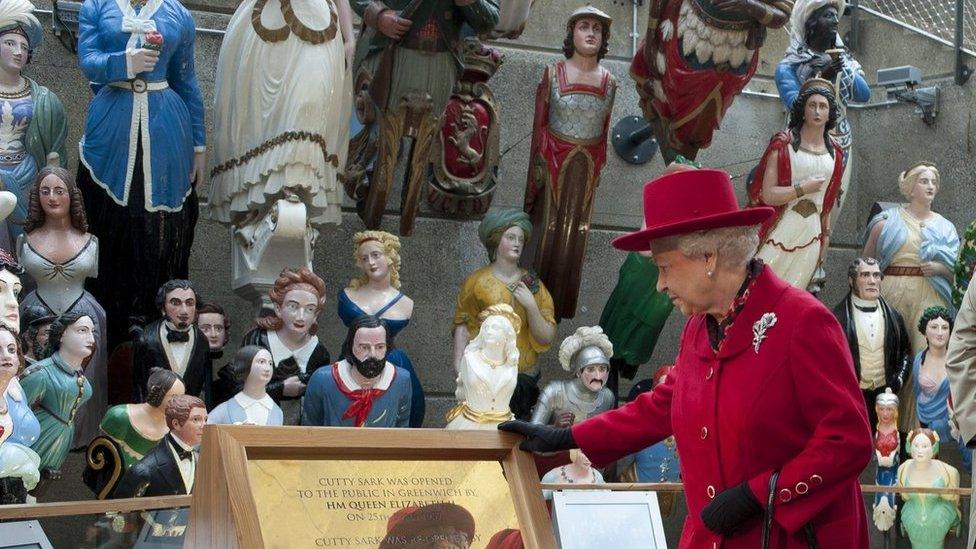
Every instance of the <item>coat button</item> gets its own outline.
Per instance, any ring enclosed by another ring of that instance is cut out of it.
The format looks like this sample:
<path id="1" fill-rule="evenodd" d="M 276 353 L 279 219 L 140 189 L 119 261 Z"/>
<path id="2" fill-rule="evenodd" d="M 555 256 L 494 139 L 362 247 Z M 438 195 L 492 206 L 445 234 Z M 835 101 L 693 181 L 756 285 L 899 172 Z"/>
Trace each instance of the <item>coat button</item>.
<path id="1" fill-rule="evenodd" d="M 815 486 L 822 484 L 823 480 L 821 476 L 816 474 L 810 476 L 810 483 Z"/>
<path id="2" fill-rule="evenodd" d="M 714 369 L 711 367 L 708 368 L 705 378 L 706 380 L 710 380 L 713 376 L 714 372 Z"/>
<path id="3" fill-rule="evenodd" d="M 784 503 L 789 502 L 792 498 L 792 494 L 789 489 L 784 488 L 779 491 L 779 495 L 780 501 Z"/>
<path id="4" fill-rule="evenodd" d="M 708 485 L 706 491 L 708 498 L 711 499 L 715 497 L 716 491 L 713 485 Z"/>
<path id="5" fill-rule="evenodd" d="M 801 481 L 796 484 L 794 489 L 797 494 L 802 495 L 808 492 L 809 488 L 808 484 Z"/>
<path id="6" fill-rule="evenodd" d="M 702 427 L 701 430 L 701 439 L 704 440 L 707 438 L 708 434 L 708 432 L 707 427 Z"/>

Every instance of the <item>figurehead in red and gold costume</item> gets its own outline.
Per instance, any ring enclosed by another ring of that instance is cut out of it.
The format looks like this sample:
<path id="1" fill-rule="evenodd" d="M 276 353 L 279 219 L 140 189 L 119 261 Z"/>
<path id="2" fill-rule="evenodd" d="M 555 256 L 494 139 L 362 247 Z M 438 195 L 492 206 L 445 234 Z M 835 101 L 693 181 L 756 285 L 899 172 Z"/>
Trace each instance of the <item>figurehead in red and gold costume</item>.
<path id="1" fill-rule="evenodd" d="M 699 150 L 709 146 L 714 132 L 736 96 L 743 90 L 756 71 L 761 46 L 768 28 L 780 28 L 788 22 L 793 4 L 793 0 L 651 0 L 646 34 L 632 62 L 631 75 L 636 83 L 644 116 L 652 125 L 666 162 L 672 162 L 678 153 L 694 160 Z"/>
<path id="2" fill-rule="evenodd" d="M 590 5 L 575 10 L 567 22 L 563 51 L 566 59 L 547 66 L 538 87 L 528 173 L 523 210 L 530 214 L 536 234 L 529 248 L 536 250 L 533 266 L 553 297 L 557 319 L 572 318 L 575 314 L 593 204 L 602 168 L 606 160 L 607 134 L 616 91 L 616 78 L 598 62 L 607 54 L 612 18 Z"/>

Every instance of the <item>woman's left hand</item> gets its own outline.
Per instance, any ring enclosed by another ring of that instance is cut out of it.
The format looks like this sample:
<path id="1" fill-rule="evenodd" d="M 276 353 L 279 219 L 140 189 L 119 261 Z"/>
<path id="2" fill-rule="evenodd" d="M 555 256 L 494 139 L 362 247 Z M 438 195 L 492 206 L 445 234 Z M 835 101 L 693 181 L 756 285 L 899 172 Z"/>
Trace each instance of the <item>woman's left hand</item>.
<path id="1" fill-rule="evenodd" d="M 206 155 L 205 151 L 194 152 L 193 167 L 192 172 L 189 174 L 191 183 L 197 189 L 203 180 L 204 180 L 206 167 Z"/>
<path id="2" fill-rule="evenodd" d="M 722 535 L 729 535 L 750 519 L 762 512 L 762 507 L 750 490 L 748 483 L 744 482 L 736 487 L 725 490 L 716 495 L 712 501 L 702 510 L 700 516 L 705 526 L 714 533 Z"/>

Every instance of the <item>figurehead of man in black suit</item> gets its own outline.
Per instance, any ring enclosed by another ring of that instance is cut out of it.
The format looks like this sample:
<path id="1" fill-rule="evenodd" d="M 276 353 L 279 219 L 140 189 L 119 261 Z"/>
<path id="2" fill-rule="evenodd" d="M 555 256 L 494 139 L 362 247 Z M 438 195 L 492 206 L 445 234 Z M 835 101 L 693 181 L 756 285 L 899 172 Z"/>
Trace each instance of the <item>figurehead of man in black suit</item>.
<path id="1" fill-rule="evenodd" d="M 190 494 L 194 483 L 198 453 L 194 447 L 200 444 L 207 419 L 207 412 L 204 402 L 197 397 L 186 395 L 179 395 L 172 398 L 166 407 L 165 415 L 170 431 L 158 444 L 128 470 L 113 493 L 112 498 L 143 497 Z"/>
<path id="2" fill-rule="evenodd" d="M 845 298 L 832 310 L 847 338 L 859 383 L 865 402 L 872 431 L 877 428 L 876 398 L 889 387 L 897 395 L 911 375 L 912 358 L 909 335 L 902 317 L 881 295 L 881 285 L 884 275 L 877 260 L 869 257 L 858 257 L 849 265 L 848 278 L 850 290 Z M 865 327 L 876 323 L 882 345 L 873 349 Z"/>
<path id="3" fill-rule="evenodd" d="M 186 386 L 186 394 L 202 397 L 208 409 L 213 408 L 212 391 L 212 365 L 207 337 L 197 326 L 197 308 L 202 300 L 189 280 L 173 279 L 162 285 L 157 294 L 156 302 L 161 318 L 148 324 L 136 332 L 133 342 L 133 374 L 135 402 L 144 402 L 146 398 L 145 391 L 149 373 L 154 366 L 171 370 L 182 376 Z"/>

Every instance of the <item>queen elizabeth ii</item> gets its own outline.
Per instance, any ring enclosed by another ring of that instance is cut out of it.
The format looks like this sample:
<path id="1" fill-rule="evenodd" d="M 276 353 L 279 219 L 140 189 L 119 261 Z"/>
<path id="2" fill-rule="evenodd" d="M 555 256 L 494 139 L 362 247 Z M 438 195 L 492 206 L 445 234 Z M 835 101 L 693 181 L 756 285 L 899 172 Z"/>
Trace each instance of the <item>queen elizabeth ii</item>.
<path id="1" fill-rule="evenodd" d="M 613 246 L 626 251 L 650 251 L 660 272 L 657 285 L 688 318 L 673 369 L 661 386 L 624 406 L 566 428 L 514 422 L 503 423 L 499 428 L 528 435 L 521 448 L 532 451 L 555 451 L 578 447 L 599 467 L 674 435 L 689 511 L 679 547 L 756 548 L 767 537 L 771 547 L 806 548 L 812 536 L 820 547 L 869 548 L 864 507 L 857 478 L 873 455 L 870 431 L 845 337 L 830 311 L 811 295 L 780 280 L 768 266 L 753 258 L 758 242 L 758 225 L 773 213 L 769 207 L 739 209 L 728 173 L 716 170 L 692 170 L 665 175 L 644 186 L 645 229 L 614 239 Z M 752 443 L 760 433 L 765 444 Z"/>

